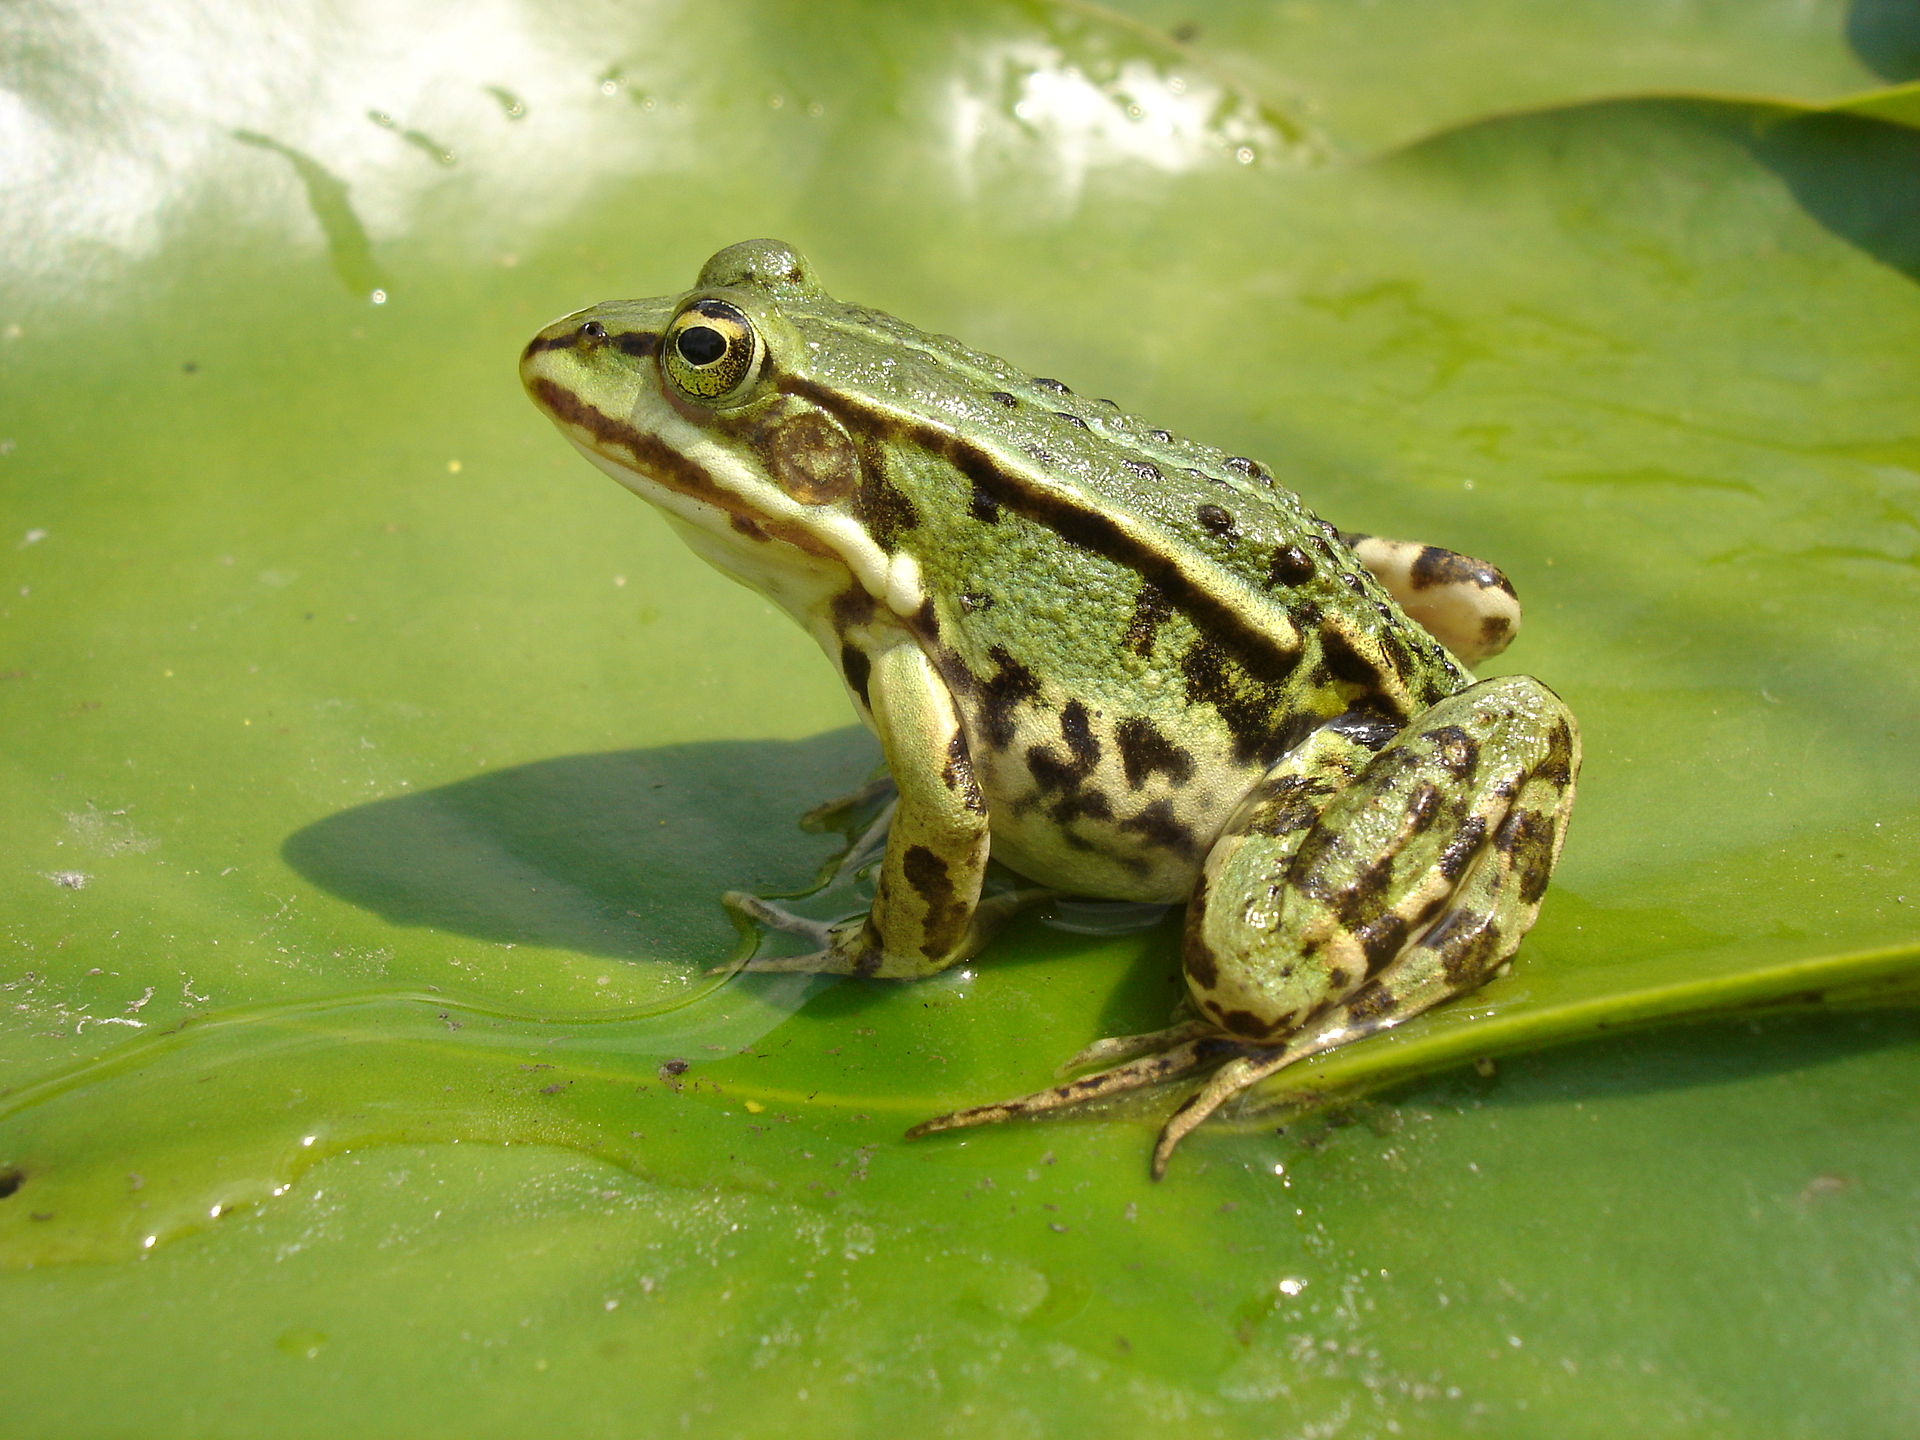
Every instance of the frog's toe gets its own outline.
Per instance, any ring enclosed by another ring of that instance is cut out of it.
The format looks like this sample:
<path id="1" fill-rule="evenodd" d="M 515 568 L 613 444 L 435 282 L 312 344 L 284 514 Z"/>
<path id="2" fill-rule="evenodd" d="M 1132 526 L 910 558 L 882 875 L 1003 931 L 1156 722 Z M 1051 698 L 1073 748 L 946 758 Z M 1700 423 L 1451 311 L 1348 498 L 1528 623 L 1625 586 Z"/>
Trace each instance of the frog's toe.
<path id="1" fill-rule="evenodd" d="M 1156 1142 L 1151 1161 L 1151 1175 L 1156 1180 L 1163 1178 L 1174 1150 L 1184 1138 L 1208 1119 L 1225 1103 L 1268 1076 L 1303 1057 L 1300 1047 L 1287 1046 L 1276 1048 L 1264 1048 L 1232 1058 L 1218 1069 L 1201 1088 L 1182 1102 L 1165 1123 Z"/>
<path id="2" fill-rule="evenodd" d="M 1096 1073 L 1006 1101 L 964 1109 L 923 1121 L 905 1133 L 909 1140 L 949 1130 L 979 1126 L 1080 1105 L 1168 1080 L 1221 1058 L 1222 1053 L 1237 1054 L 1246 1049 L 1241 1043 L 1223 1039 L 1210 1026 L 1205 1033 L 1173 1046 Z"/>
<path id="3" fill-rule="evenodd" d="M 768 973 L 854 974 L 864 973 L 850 956 L 829 947 L 814 952 L 796 955 L 756 957 L 739 964 L 714 967 L 709 974 Z"/>
<path id="4" fill-rule="evenodd" d="M 1159 1031 L 1125 1036 L 1109 1037 L 1094 1041 L 1059 1066 L 1055 1073 L 1062 1076 L 1094 1066 L 1111 1065 L 1137 1056 L 1170 1050 L 1188 1041 L 1218 1032 L 1211 1021 L 1193 1019 Z"/>
<path id="5" fill-rule="evenodd" d="M 830 923 L 798 915 L 778 905 L 746 892 L 728 891 L 721 896 L 724 907 L 749 920 L 776 931 L 797 935 L 825 950 L 835 926 Z M 752 964 L 743 968 L 771 968 L 766 965 Z"/>

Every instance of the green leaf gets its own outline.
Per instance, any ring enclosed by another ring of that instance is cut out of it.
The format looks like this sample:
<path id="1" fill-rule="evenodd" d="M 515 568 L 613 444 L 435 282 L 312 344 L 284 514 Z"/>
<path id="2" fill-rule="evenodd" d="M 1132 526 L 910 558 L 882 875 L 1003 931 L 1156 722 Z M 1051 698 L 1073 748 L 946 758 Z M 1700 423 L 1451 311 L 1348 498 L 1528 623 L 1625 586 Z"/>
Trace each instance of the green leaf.
<path id="1" fill-rule="evenodd" d="M 1210 6 L 1196 34 L 1150 6 L 670 6 L 557 14 L 508 1 L 314 18 L 23 11 L 8 18 L 0 298 L 0 934 L 0 1280 L 7 1423 L 26 1434 L 894 1433 L 1880 1435 L 1911 1427 L 1914 1015 L 1897 1007 L 1916 971 L 1920 307 L 1912 98 L 1920 28 L 1883 4 Z M 770 607 L 702 568 L 648 511 L 580 464 L 518 393 L 512 360 L 538 324 L 598 297 L 679 290 L 718 245 L 770 232 L 805 248 L 828 285 L 1274 466 L 1340 524 L 1461 547 L 1506 567 L 1529 609 L 1511 664 L 1553 684 L 1583 720 L 1588 764 L 1561 875 L 1511 973 L 1474 996 L 1274 1086 L 1273 1100 L 1400 1082 L 1367 1102 L 1202 1131 L 1156 1187 L 1143 1166 L 1164 1094 L 1106 1114 L 902 1144 L 911 1121 L 1034 1086 L 1088 1038 L 1161 1024 L 1178 991 L 1174 927 L 1075 907 L 1017 926 L 969 971 L 910 986 L 712 976 L 743 944 L 715 902 L 721 889 L 805 890 L 840 845 L 796 820 L 873 765 L 828 668 Z"/>

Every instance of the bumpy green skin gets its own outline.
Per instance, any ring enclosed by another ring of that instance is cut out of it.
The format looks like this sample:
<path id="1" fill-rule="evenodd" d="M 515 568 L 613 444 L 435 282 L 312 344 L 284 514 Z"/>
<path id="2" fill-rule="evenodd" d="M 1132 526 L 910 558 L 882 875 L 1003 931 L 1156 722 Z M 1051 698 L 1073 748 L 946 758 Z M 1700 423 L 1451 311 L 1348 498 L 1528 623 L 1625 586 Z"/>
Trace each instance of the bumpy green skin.
<path id="1" fill-rule="evenodd" d="M 1096 1045 L 1089 1057 L 1140 1056 L 1086 1080 L 927 1123 L 917 1133 L 1050 1108 L 1214 1063 L 1222 1068 L 1165 1133 L 1155 1161 L 1221 1100 L 1285 1063 L 1381 1028 L 1484 981 L 1533 922 L 1563 835 L 1579 759 L 1575 721 L 1550 690 L 1525 676 L 1478 683 L 1401 601 L 1473 659 L 1505 645 L 1519 607 L 1497 569 L 1439 549 L 1338 533 L 1256 463 L 1199 445 L 886 315 L 830 299 L 787 246 L 758 240 L 720 251 L 685 296 L 596 306 L 541 331 L 521 358 L 529 393 L 590 461 L 663 509 L 698 553 L 787 608 L 838 665 L 857 710 L 879 737 L 899 793 L 870 914 L 828 930 L 733 896 L 760 919 L 817 936 L 819 952 L 760 966 L 901 977 L 931 974 L 976 952 L 1005 909 L 978 903 L 988 853 L 1042 885 L 1080 894 L 1189 903 L 1183 966 L 1198 1019 L 1159 1036 Z"/>

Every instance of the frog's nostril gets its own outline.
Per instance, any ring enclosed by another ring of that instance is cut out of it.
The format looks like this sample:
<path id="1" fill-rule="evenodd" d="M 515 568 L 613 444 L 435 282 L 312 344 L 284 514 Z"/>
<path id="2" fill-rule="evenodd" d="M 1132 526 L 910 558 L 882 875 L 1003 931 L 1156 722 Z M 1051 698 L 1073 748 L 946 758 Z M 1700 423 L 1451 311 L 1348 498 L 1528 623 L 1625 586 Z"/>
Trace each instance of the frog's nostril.
<path id="1" fill-rule="evenodd" d="M 604 340 L 607 336 L 607 332 L 602 322 L 591 320 L 583 323 L 579 328 L 578 334 L 581 338 L 595 341 Z"/>

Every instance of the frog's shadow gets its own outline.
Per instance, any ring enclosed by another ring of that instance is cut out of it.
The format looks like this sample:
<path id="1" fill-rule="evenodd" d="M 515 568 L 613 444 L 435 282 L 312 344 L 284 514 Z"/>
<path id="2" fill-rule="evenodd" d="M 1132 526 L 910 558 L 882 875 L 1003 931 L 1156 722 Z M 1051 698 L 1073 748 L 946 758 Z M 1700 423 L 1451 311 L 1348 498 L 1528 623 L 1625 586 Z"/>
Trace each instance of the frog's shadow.
<path id="1" fill-rule="evenodd" d="M 801 740 L 710 741 L 558 757 L 487 772 L 434 788 L 369 802 L 323 818 L 286 838 L 281 856 L 294 870 L 319 887 L 396 925 L 431 928 L 496 943 L 548 947 L 625 960 L 727 958 L 734 942 L 718 896 L 728 887 L 775 894 L 805 888 L 847 840 L 800 830 L 797 819 L 819 801 L 857 788 L 878 757 L 866 732 L 850 727 Z"/>
<path id="2" fill-rule="evenodd" d="M 729 887 L 766 895 L 805 893 L 850 843 L 847 834 L 807 832 L 797 822 L 809 808 L 858 788 L 879 762 L 877 746 L 863 729 L 849 727 L 797 741 L 713 741 L 558 757 L 480 774 L 439 787 L 362 804 L 307 825 L 283 842 L 285 863 L 315 885 L 394 924 L 432 929 L 494 943 L 543 947 L 639 963 L 722 964 L 738 952 L 738 937 L 718 898 Z M 1150 1018 L 1165 1008 L 1158 997 L 1173 969 L 1163 956 L 1145 956 L 1112 1001 L 1115 1023 L 1134 1024 L 1145 994 Z M 1058 959 L 1065 937 L 1016 922 L 992 947 L 995 968 Z M 859 1011 L 883 998 L 889 983 L 836 986 L 817 1002 L 836 1013 Z M 867 893 L 849 882 L 804 908 L 811 914 L 847 913 L 864 906 Z"/>

